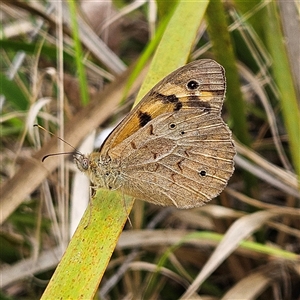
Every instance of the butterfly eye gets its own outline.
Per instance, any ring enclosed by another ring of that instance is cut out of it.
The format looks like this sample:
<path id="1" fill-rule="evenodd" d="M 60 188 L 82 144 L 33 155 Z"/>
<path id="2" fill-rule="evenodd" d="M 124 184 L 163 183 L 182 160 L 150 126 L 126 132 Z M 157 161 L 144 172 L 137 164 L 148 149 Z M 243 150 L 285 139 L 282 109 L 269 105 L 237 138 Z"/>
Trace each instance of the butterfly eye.
<path id="1" fill-rule="evenodd" d="M 199 88 L 200 84 L 198 81 L 194 80 L 190 80 L 187 84 L 187 86 L 186 84 L 188 90 L 195 90 Z"/>
<path id="2" fill-rule="evenodd" d="M 81 162 L 81 167 L 85 170 L 87 170 L 89 165 L 89 162 L 87 158 L 83 158 Z"/>

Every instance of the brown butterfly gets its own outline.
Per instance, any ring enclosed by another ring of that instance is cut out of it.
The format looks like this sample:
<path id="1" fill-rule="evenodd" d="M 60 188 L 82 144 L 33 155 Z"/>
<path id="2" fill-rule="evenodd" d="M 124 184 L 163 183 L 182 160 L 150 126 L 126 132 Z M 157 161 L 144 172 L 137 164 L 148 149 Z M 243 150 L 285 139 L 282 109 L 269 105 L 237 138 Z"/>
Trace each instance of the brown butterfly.
<path id="1" fill-rule="evenodd" d="M 165 206 L 173 205 L 179 208 L 191 208 L 200 206 L 218 195 L 225 187 L 234 170 L 234 163 L 235 149 L 229 128 L 221 118 L 221 110 L 224 100 L 226 85 L 223 67 L 212 60 L 204 59 L 192 62 L 174 71 L 153 87 L 143 98 L 140 102 L 117 126 L 107 138 L 98 152 L 94 152 L 86 156 L 76 153 L 74 157 L 77 167 L 89 177 L 95 188 L 103 188 L 111 190 L 118 190 L 123 193 L 152 203 Z"/>

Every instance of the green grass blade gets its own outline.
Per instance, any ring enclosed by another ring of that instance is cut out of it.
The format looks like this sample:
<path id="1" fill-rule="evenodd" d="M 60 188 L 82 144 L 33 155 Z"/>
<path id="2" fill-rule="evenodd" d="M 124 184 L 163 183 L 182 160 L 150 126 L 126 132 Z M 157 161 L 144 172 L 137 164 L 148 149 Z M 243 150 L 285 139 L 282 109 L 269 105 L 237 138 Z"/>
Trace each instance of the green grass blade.
<path id="1" fill-rule="evenodd" d="M 29 100 L 27 97 L 19 87 L 13 80 L 9 80 L 5 74 L 1 72 L 0 73 L 0 95 L 4 95 L 8 102 L 13 106 L 15 110 L 21 110 L 23 111 L 29 108 Z"/>
<path id="2" fill-rule="evenodd" d="M 248 133 L 247 126 L 245 108 L 242 94 L 240 86 L 240 82 L 231 38 L 228 31 L 228 25 L 226 21 L 225 11 L 223 5 L 220 0 L 210 1 L 207 11 L 208 32 L 213 45 L 213 50 L 219 63 L 222 64 L 226 71 L 227 86 L 226 99 L 226 106 L 229 110 L 233 125 L 232 128 L 237 138 L 244 144 L 249 146 L 250 142 L 250 138 Z"/>
<path id="3" fill-rule="evenodd" d="M 29 43 L 22 41 L 22 42 L 14 40 L 1 40 L 1 47 L 7 51 L 11 50 L 12 52 L 23 51 L 30 55 L 35 55 L 38 47 L 37 43 Z M 41 56 L 44 57 L 48 58 L 52 60 L 56 60 L 57 56 L 56 47 L 51 45 L 43 44 L 42 48 L 40 50 Z M 74 58 L 71 54 L 64 50 L 63 54 L 63 58 L 65 63 L 70 64 L 73 66 L 74 62 Z"/>
<path id="4" fill-rule="evenodd" d="M 280 93 L 281 107 L 286 130 L 288 134 L 291 155 L 296 173 L 300 180 L 300 154 L 299 150 L 300 146 L 300 113 L 290 68 L 286 50 L 284 38 L 281 30 L 279 17 L 276 8 L 275 2 L 274 1 L 267 5 L 269 17 L 266 23 L 266 38 L 270 53 L 273 59 L 272 67 L 273 75 Z"/>
<path id="5" fill-rule="evenodd" d="M 122 231 L 133 202 L 127 198 L 121 197 L 117 192 L 99 191 L 92 201 L 92 203 L 87 209 L 81 221 L 81 225 L 77 229 L 64 255 L 48 285 L 41 299 L 91 299 L 94 295 L 116 245 L 118 238 Z"/>
<path id="6" fill-rule="evenodd" d="M 87 88 L 88 87 L 83 61 L 83 54 L 80 40 L 79 35 L 79 31 L 76 16 L 76 1 L 72 0 L 68 0 L 69 7 L 70 9 L 70 13 L 74 43 L 75 56 L 76 60 L 76 64 L 78 72 L 78 76 L 79 80 L 81 96 L 81 102 L 84 106 L 85 105 L 89 102 L 89 96 Z"/>
<path id="7" fill-rule="evenodd" d="M 232 123 L 232 129 L 237 139 L 241 141 L 244 145 L 250 146 L 250 138 L 247 127 L 246 112 L 241 87 L 232 40 L 228 31 L 228 26 L 224 8 L 222 2 L 219 0 L 210 1 L 207 11 L 207 17 L 208 31 L 213 47 L 213 51 L 218 62 L 223 65 L 226 71 L 226 80 L 227 88 L 225 105 L 229 112 Z M 256 185 L 256 179 L 250 174 L 245 172 L 245 187 L 248 194 L 251 194 L 251 192 Z"/>

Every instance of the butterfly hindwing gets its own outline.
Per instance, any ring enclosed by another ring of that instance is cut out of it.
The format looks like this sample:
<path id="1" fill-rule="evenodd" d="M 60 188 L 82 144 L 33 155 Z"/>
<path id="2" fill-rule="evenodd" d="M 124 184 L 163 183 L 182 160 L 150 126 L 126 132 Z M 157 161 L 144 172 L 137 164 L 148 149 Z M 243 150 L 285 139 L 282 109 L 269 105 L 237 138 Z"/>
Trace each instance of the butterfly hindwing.
<path id="1" fill-rule="evenodd" d="M 186 208 L 199 206 L 216 196 L 223 190 L 234 169 L 233 162 L 235 151 L 231 138 L 231 132 L 220 116 L 203 111 L 197 111 L 192 113 L 185 111 L 166 113 L 156 118 L 129 138 L 125 143 L 115 147 L 113 151 L 121 151 L 117 154 L 122 157 L 123 179 L 123 185 L 121 189 L 124 193 L 161 205 L 174 205 L 180 208 Z"/>

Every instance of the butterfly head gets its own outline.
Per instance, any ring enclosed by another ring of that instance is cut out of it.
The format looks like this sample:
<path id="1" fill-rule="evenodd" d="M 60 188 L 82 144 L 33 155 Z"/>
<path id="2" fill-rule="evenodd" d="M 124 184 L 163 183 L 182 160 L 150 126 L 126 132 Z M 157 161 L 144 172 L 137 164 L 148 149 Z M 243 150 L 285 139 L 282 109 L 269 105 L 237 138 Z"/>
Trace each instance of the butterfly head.
<path id="1" fill-rule="evenodd" d="M 79 152 L 75 152 L 77 153 L 73 154 L 74 162 L 75 162 L 78 169 L 86 175 L 87 175 L 93 184 L 96 184 L 97 181 L 95 179 L 95 170 L 97 169 L 96 162 L 93 158 L 92 155 L 94 153 L 87 155 L 85 155 Z"/>
<path id="2" fill-rule="evenodd" d="M 75 152 L 77 153 L 73 154 L 74 161 L 76 164 L 78 169 L 86 175 L 88 176 L 91 181 L 91 182 L 97 186 L 98 186 L 97 181 L 95 177 L 96 172 L 95 171 L 97 168 L 95 164 L 95 160 L 90 156 L 93 154 L 87 155 L 85 155 L 79 152 Z"/>
<path id="3" fill-rule="evenodd" d="M 86 173 L 88 171 L 90 163 L 89 157 L 79 152 L 75 152 L 77 153 L 73 154 L 74 162 L 76 163 L 77 167 L 81 172 Z"/>

